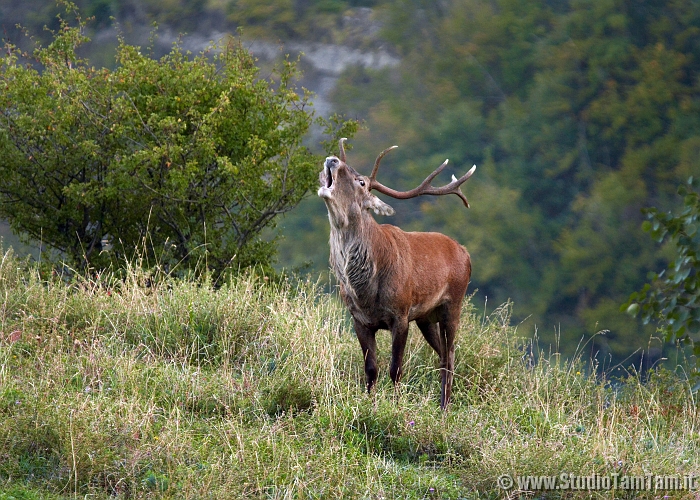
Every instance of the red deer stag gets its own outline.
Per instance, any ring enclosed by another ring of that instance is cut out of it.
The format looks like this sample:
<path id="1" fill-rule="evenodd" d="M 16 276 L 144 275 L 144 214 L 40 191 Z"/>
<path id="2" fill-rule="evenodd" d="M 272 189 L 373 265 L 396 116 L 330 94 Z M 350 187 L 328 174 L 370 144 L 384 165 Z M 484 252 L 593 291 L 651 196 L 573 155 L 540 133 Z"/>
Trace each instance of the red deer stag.
<path id="1" fill-rule="evenodd" d="M 459 180 L 452 176 L 452 182 L 442 187 L 433 187 L 430 183 L 446 166 L 447 160 L 414 189 L 402 193 L 387 187 L 375 180 L 379 165 L 384 155 L 397 146 L 386 149 L 377 157 L 370 177 L 363 176 L 346 164 L 344 138 L 339 141 L 340 157 L 327 157 L 320 175 L 319 197 L 323 198 L 328 210 L 330 223 L 330 264 L 340 284 L 340 293 L 352 316 L 355 331 L 363 352 L 368 393 L 372 388 L 378 376 L 375 333 L 380 329 L 390 330 L 392 335 L 391 379 L 397 385 L 402 373 L 402 364 L 410 321 L 415 321 L 426 340 L 440 357 L 442 383 L 441 392 L 441 408 L 446 409 L 450 399 L 454 367 L 454 341 L 459 324 L 461 307 L 471 275 L 471 261 L 467 250 L 452 239 L 440 233 L 428 232 L 405 232 L 395 226 L 378 224 L 368 210 L 384 215 L 394 215 L 394 210 L 371 193 L 372 189 L 394 198 L 405 199 L 423 195 L 457 194 L 468 208 L 469 203 L 459 187 L 474 173 L 475 166 Z"/>

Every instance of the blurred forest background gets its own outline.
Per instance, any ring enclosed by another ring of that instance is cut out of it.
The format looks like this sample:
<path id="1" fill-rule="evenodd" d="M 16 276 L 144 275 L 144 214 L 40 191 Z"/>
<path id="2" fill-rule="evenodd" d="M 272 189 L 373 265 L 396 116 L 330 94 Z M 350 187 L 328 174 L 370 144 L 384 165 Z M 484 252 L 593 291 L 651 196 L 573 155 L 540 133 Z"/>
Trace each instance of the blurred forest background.
<path id="1" fill-rule="evenodd" d="M 700 175 L 700 3 L 696 0 L 488 0 L 127 0 L 78 0 L 83 16 L 92 16 L 86 57 L 95 65 L 113 66 L 116 41 L 115 19 L 127 42 L 146 45 L 154 21 L 165 51 L 181 32 L 183 45 L 195 48 L 238 29 L 264 68 L 286 52 L 306 52 L 300 64 L 306 75 L 301 84 L 318 92 L 317 112 L 326 116 L 334 111 L 362 121 L 365 128 L 350 141 L 349 164 L 367 174 L 376 155 L 391 144 L 400 147 L 383 160 L 380 181 L 399 189 L 413 188 L 447 157 L 451 163 L 440 184 L 478 164 L 476 173 L 463 188 L 473 207 L 467 211 L 456 198 L 390 201 L 397 215 L 383 220 L 409 230 L 434 230 L 449 234 L 469 249 L 475 266 L 470 291 L 479 290 L 473 300 L 489 310 L 511 299 L 521 335 L 529 336 L 536 332 L 542 346 L 550 345 L 569 356 L 585 337 L 585 350 L 596 353 L 604 368 L 640 362 L 641 350 L 658 358 L 661 344 L 649 342 L 655 329 L 618 311 L 621 304 L 647 281 L 647 273 L 665 267 L 671 250 L 657 245 L 641 229 L 643 206 L 672 211 L 683 203 L 675 190 L 691 175 Z M 279 246 L 278 267 L 328 279 L 328 223 L 325 207 L 313 192 L 278 225 L 285 238 Z M 15 25 L 19 23 L 41 39 L 43 27 L 57 28 L 60 7 L 44 0 L 0 0 L 0 22 L 4 37 L 28 49 L 30 42 Z M 18 242 L 0 225 L 6 243 Z M 317 141 L 310 137 L 308 146 L 318 151 Z"/>

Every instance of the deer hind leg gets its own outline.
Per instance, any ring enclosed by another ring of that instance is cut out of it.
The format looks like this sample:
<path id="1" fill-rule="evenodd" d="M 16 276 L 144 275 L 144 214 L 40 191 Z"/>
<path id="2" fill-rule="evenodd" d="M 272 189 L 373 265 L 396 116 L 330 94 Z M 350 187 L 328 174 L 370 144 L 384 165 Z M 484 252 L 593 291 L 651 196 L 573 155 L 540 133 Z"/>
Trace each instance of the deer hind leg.
<path id="1" fill-rule="evenodd" d="M 416 320 L 416 324 L 423 335 L 428 344 L 434 349 L 438 356 L 442 357 L 442 347 L 441 338 L 439 334 L 439 329 L 437 323 L 432 323 L 426 320 Z"/>
<path id="2" fill-rule="evenodd" d="M 440 321 L 440 335 L 445 349 L 441 353 L 441 373 L 442 377 L 441 398 L 441 408 L 446 410 L 450 400 L 454 374 L 455 349 L 454 342 L 459 325 L 459 308 L 456 312 L 448 311 L 445 318 Z"/>
<path id="3" fill-rule="evenodd" d="M 367 389 L 368 393 L 370 393 L 376 381 L 378 374 L 378 370 L 376 356 L 376 329 L 372 329 L 364 326 L 355 321 L 354 326 L 356 334 L 362 349 L 364 359 Z"/>
<path id="4" fill-rule="evenodd" d="M 416 323 L 427 342 L 435 351 L 439 356 L 441 364 L 441 370 L 440 370 L 442 382 L 441 393 L 441 407 L 445 409 L 445 391 L 447 379 L 446 378 L 446 358 L 444 354 L 444 341 L 439 328 L 438 323 L 434 323 L 424 320 L 417 320 Z"/>
<path id="5" fill-rule="evenodd" d="M 403 318 L 397 318 L 391 328 L 392 338 L 392 358 L 390 366 L 390 376 L 394 384 L 398 384 L 400 380 L 402 373 L 403 358 L 409 329 L 407 316 Z"/>

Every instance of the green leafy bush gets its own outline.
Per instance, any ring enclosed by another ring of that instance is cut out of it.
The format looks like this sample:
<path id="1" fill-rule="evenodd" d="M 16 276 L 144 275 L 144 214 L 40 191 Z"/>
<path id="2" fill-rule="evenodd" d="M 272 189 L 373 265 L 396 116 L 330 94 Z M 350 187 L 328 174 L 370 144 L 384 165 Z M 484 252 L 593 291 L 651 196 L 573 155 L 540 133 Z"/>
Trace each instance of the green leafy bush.
<path id="1" fill-rule="evenodd" d="M 210 268 L 218 274 L 229 266 L 235 269 L 258 264 L 269 267 L 275 250 L 275 243 L 260 238 L 261 230 L 274 226 L 276 216 L 293 208 L 314 184 L 320 159 L 300 143 L 313 119 L 307 92 L 300 96 L 293 83 L 296 73 L 295 63 L 286 60 L 270 80 L 260 78 L 253 56 L 235 39 L 194 57 L 176 46 L 158 61 L 120 39 L 116 70 L 96 69 L 77 55 L 78 48 L 89 40 L 83 34 L 85 26 L 73 4 L 67 4 L 67 12 L 76 17 L 76 27 L 62 19 L 50 45 L 34 50 L 34 65 L 22 62 L 27 56 L 8 43 L 0 63 L 0 176 L 0 216 L 27 238 L 42 241 L 77 265 L 102 267 L 123 257 L 132 258 L 134 247 L 145 248 L 146 257 L 167 266 Z"/>
<path id="2" fill-rule="evenodd" d="M 684 207 L 679 213 L 663 212 L 653 207 L 645 210 L 648 218 L 642 226 L 657 242 L 670 241 L 674 249 L 674 259 L 664 271 L 651 274 L 651 283 L 647 283 L 640 291 L 632 294 L 628 302 L 621 307 L 635 316 L 641 311 L 644 322 L 657 321 L 665 333 L 666 341 L 679 340 L 693 344 L 693 336 L 700 332 L 700 194 L 693 189 L 698 183 L 691 177 L 688 181 L 688 186 L 681 186 L 678 191 L 684 198 Z M 700 344 L 695 344 L 694 349 L 696 356 L 700 356 Z"/>

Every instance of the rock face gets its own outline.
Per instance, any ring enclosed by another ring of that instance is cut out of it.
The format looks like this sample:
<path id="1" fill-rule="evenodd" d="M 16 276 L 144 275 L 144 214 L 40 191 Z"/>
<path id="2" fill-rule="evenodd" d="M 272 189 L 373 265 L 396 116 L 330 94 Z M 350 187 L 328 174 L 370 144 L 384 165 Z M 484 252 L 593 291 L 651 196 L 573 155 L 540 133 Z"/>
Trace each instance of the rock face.
<path id="1" fill-rule="evenodd" d="M 254 41 L 247 45 L 252 53 L 262 59 L 270 60 L 279 57 L 280 53 L 298 54 L 303 53 L 305 62 L 310 65 L 318 72 L 324 75 L 337 77 L 346 69 L 351 66 L 360 66 L 374 69 L 395 66 L 399 63 L 398 59 L 384 50 L 370 51 L 365 51 L 340 45 L 306 43 L 302 42 L 290 42 L 281 46 L 262 41 Z"/>
<path id="2" fill-rule="evenodd" d="M 398 66 L 400 59 L 383 48 L 358 48 L 360 37 L 376 36 L 378 28 L 376 24 L 369 21 L 371 9 L 363 8 L 353 15 L 343 17 L 343 25 L 347 24 L 348 40 L 352 45 L 343 45 L 298 41 L 292 41 L 275 43 L 263 40 L 244 41 L 244 45 L 263 63 L 272 63 L 288 54 L 291 60 L 295 60 L 299 54 L 303 54 L 301 61 L 303 76 L 299 84 L 315 93 L 313 104 L 317 114 L 326 117 L 332 113 L 330 96 L 340 75 L 348 68 L 358 66 L 373 69 L 379 69 Z M 157 42 L 158 48 L 164 53 L 170 50 L 173 43 L 179 40 L 182 48 L 196 54 L 229 35 L 225 32 L 214 31 L 206 35 L 197 33 L 180 37 L 176 33 L 165 28 L 160 30 Z"/>
<path id="3" fill-rule="evenodd" d="M 362 50 L 340 45 L 299 42 L 289 42 L 282 45 L 278 45 L 263 41 L 253 41 L 246 45 L 255 56 L 264 61 L 272 61 L 288 53 L 294 59 L 299 53 L 304 54 L 301 60 L 304 70 L 304 74 L 300 84 L 316 94 L 313 100 L 316 113 L 325 117 L 332 113 L 332 106 L 330 100 L 330 96 L 340 75 L 349 67 L 358 66 L 373 69 L 378 69 L 397 66 L 400 60 L 385 50 Z"/>

